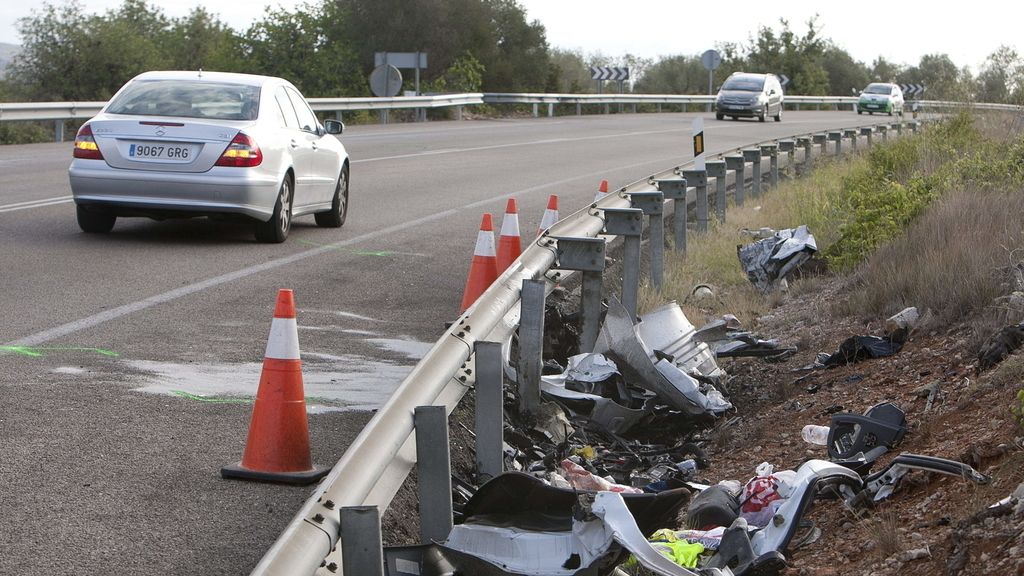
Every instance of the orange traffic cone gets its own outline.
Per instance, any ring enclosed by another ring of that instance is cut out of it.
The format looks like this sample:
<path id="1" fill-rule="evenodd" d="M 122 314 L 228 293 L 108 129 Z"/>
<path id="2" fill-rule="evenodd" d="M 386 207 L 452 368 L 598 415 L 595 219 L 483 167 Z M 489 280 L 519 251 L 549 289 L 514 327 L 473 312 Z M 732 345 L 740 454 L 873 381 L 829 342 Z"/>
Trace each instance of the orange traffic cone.
<path id="1" fill-rule="evenodd" d="M 278 294 L 257 394 L 251 418 L 247 441 L 241 461 L 237 464 L 223 467 L 220 474 L 225 478 L 234 478 L 303 485 L 317 481 L 330 470 L 323 468 L 315 468 L 311 461 L 308 426 L 301 369 L 295 308 L 292 289 L 281 289 Z"/>
<path id="2" fill-rule="evenodd" d="M 464 294 L 460 309 L 460 314 L 476 301 L 479 296 L 491 285 L 498 276 L 496 259 L 495 242 L 493 232 L 492 217 L 490 213 L 485 213 L 483 216 L 475 248 L 472 262 L 464 289 Z"/>
<path id="3" fill-rule="evenodd" d="M 600 201 L 602 199 L 608 194 L 608 180 L 602 180 L 599 186 L 598 192 L 595 194 L 594 202 Z"/>
<path id="4" fill-rule="evenodd" d="M 542 217 L 538 231 L 538 237 L 542 234 L 559 220 L 558 205 L 558 199 L 557 195 L 550 195 L 547 207 Z"/>
<path id="5" fill-rule="evenodd" d="M 510 198 L 507 202 L 506 210 L 502 220 L 502 225 L 497 247 L 497 253 L 496 258 L 498 275 L 504 272 L 522 253 L 522 248 L 518 218 L 517 204 L 515 198 Z"/>

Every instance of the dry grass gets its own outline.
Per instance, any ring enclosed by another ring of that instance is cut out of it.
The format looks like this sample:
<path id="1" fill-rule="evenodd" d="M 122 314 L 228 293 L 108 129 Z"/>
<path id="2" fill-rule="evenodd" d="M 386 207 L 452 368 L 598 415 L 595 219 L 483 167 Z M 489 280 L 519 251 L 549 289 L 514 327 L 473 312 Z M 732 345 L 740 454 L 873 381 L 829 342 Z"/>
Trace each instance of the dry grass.
<path id="1" fill-rule="evenodd" d="M 1024 234 L 1020 225 L 1024 218 L 1024 190 L 1005 191 L 966 189 L 952 192 L 933 203 L 906 231 L 904 236 L 878 250 L 859 272 L 861 288 L 850 297 L 850 309 L 878 316 L 889 315 L 909 305 L 933 311 L 944 324 L 972 318 L 984 320 L 977 330 L 985 333 L 993 327 L 1020 320 L 1022 312 L 1000 306 L 997 299 L 1007 294 L 1008 274 L 999 272 L 1020 261 L 1018 254 L 1024 254 Z"/>
<path id="2" fill-rule="evenodd" d="M 885 510 L 874 514 L 871 518 L 864 520 L 865 532 L 879 559 L 886 559 L 902 550 L 901 536 L 899 531 L 900 523 L 899 515 L 895 511 Z"/>

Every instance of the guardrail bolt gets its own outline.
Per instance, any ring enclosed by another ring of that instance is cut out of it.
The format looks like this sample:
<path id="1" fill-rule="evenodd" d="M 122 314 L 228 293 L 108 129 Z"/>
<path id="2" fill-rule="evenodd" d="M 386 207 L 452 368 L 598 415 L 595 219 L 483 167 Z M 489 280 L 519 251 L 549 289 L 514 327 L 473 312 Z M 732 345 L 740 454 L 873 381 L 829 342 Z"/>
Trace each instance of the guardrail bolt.
<path id="1" fill-rule="evenodd" d="M 332 562 L 326 566 L 327 570 L 333 573 L 337 572 L 338 567 L 336 563 Z"/>
<path id="2" fill-rule="evenodd" d="M 324 507 L 330 510 L 334 508 L 334 503 L 332 500 L 328 500 L 324 503 Z"/>
<path id="3" fill-rule="evenodd" d="M 324 516 L 319 513 L 318 513 L 314 515 L 313 520 L 315 522 L 319 524 L 319 523 L 323 523 L 324 519 L 325 519 Z"/>

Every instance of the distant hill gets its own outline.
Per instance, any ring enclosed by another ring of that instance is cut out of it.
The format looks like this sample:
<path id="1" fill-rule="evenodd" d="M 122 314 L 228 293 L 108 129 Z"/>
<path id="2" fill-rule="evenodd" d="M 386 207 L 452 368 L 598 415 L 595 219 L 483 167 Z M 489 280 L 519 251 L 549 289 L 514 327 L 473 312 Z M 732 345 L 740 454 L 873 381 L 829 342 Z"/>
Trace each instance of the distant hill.
<path id="1" fill-rule="evenodd" d="M 21 47 L 19 45 L 4 43 L 0 43 L 0 77 L 4 76 L 7 68 L 16 54 L 20 51 Z"/>

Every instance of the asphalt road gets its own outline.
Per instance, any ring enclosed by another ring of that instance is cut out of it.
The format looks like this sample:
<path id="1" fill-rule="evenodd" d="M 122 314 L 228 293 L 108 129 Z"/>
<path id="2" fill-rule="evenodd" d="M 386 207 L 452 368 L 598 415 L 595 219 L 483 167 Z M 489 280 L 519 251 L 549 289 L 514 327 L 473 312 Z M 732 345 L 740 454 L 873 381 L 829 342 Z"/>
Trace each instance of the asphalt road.
<path id="1" fill-rule="evenodd" d="M 309 494 L 309 489 L 221 480 L 219 468 L 240 459 L 277 289 L 295 289 L 315 462 L 332 466 L 369 417 L 457 313 L 482 211 L 493 212 L 497 226 L 507 198 L 517 197 L 524 234 L 536 229 L 549 195 L 558 194 L 563 215 L 589 204 L 601 178 L 616 188 L 689 159 L 691 113 L 571 117 L 350 127 L 341 138 L 353 158 L 350 217 L 343 229 L 318 229 L 310 216 L 297 220 L 286 244 L 255 244 L 249 227 L 201 220 L 159 222 L 121 218 L 110 235 L 85 235 L 77 228 L 66 173 L 72 151 L 69 143 L 0 147 L 0 311 L 0 574 L 247 574 Z M 710 153 L 772 138 L 889 120 L 839 112 L 787 112 L 782 123 L 705 119 L 706 146 Z"/>

